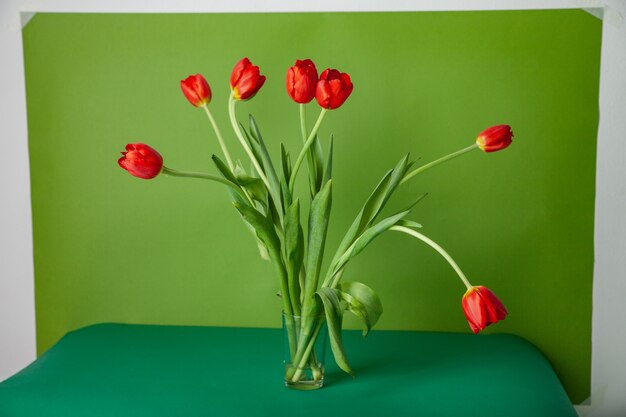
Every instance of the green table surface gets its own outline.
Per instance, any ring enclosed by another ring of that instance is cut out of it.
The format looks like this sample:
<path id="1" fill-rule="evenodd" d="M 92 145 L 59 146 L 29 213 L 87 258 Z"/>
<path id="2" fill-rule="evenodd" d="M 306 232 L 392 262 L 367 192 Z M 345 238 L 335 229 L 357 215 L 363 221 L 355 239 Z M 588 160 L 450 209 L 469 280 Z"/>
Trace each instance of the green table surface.
<path id="1" fill-rule="evenodd" d="M 576 417 L 576 412 L 547 360 L 534 346 L 517 336 L 395 331 L 374 331 L 365 339 L 356 331 L 344 331 L 345 346 L 356 374 L 354 379 L 338 370 L 329 350 L 327 354 L 326 386 L 318 391 L 293 391 L 283 386 L 282 337 L 280 329 L 264 329 L 101 324 L 70 332 L 47 352 L 23 370 L 0 384 L 0 417 L 108 416 L 167 417 L 222 416 L 237 417 L 268 416 L 368 416 L 385 417 L 389 416 Z"/>

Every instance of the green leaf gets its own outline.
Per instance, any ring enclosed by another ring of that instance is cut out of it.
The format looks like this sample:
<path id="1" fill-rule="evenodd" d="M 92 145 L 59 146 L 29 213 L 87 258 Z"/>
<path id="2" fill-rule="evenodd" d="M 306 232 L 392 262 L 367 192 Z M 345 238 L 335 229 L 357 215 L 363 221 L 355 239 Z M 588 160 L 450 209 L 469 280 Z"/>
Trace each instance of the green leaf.
<path id="1" fill-rule="evenodd" d="M 317 135 L 316 135 L 313 143 L 310 149 L 311 154 L 313 158 L 314 166 L 314 189 L 311 190 L 311 195 L 314 196 L 318 193 L 321 188 L 322 184 L 323 176 L 323 153 L 320 141 Z"/>
<path id="2" fill-rule="evenodd" d="M 261 167 L 265 172 L 265 167 L 263 166 L 263 162 L 259 143 L 250 135 L 241 122 L 238 123 L 243 135 L 249 145 L 256 160 L 258 161 Z M 251 168 L 251 172 L 257 172 L 252 163 Z"/>
<path id="3" fill-rule="evenodd" d="M 263 182 L 260 178 L 254 177 L 249 176 L 245 174 L 235 174 L 238 182 L 249 194 L 253 199 L 259 202 L 265 207 L 267 203 L 267 190 Z"/>
<path id="4" fill-rule="evenodd" d="M 338 366 L 347 373 L 354 377 L 354 374 L 348 363 L 342 340 L 342 330 L 343 310 L 340 299 L 340 292 L 335 289 L 324 287 L 319 290 L 316 294 L 320 297 L 324 306 L 325 315 L 328 328 L 331 347 L 335 360 Z"/>
<path id="5" fill-rule="evenodd" d="M 323 256 L 332 200 L 332 180 L 330 180 L 315 197 L 311 203 L 309 212 L 308 235 L 308 248 L 306 256 L 305 268 L 306 272 L 304 305 L 305 307 L 303 315 L 310 313 L 309 309 L 317 287 Z"/>
<path id="6" fill-rule="evenodd" d="M 283 143 L 282 142 L 280 146 L 281 150 L 281 162 L 283 178 L 288 185 L 291 175 L 291 164 L 290 155 L 286 150 Z"/>
<path id="7" fill-rule="evenodd" d="M 218 169 L 226 179 L 240 186 L 241 186 L 240 181 L 237 177 L 237 175 L 242 176 L 245 172 L 241 167 L 240 163 L 238 160 L 235 167 L 235 173 L 231 172 L 227 166 L 220 158 L 213 154 L 212 159 Z M 265 260 L 270 260 L 268 250 L 264 243 L 258 237 L 254 228 L 247 222 L 245 222 L 246 228 L 254 235 L 259 252 L 260 257 Z M 249 203 L 246 198 L 233 190 L 229 189 L 231 195 L 236 203 L 245 206 L 249 206 Z M 254 193 L 251 191 L 252 198 L 256 199 Z M 266 204 L 264 200 L 258 200 L 262 204 Z M 251 177 L 249 178 L 256 179 L 255 177 Z M 262 190 L 265 190 L 264 186 Z"/>
<path id="8" fill-rule="evenodd" d="M 282 206 L 280 182 L 277 175 L 257 124 L 253 116 L 249 115 L 250 134 L 254 140 L 254 146 L 256 146 L 261 159 L 262 165 L 270 187 L 269 191 L 275 203 L 277 203 L 276 208 L 279 213 L 281 220 L 285 207 Z"/>
<path id="9" fill-rule="evenodd" d="M 275 201 L 272 196 L 268 196 L 268 216 L 278 230 L 282 230 L 281 216 L 277 210 L 278 205 L 273 201 Z"/>
<path id="10" fill-rule="evenodd" d="M 301 290 L 299 282 L 299 277 L 302 266 L 304 254 L 304 237 L 303 230 L 300 224 L 300 204 L 297 198 L 292 205 L 287 209 L 285 217 L 285 242 L 286 262 L 289 290 L 291 301 L 294 308 L 294 314 L 300 315 L 300 294 Z"/>
<path id="11" fill-rule="evenodd" d="M 323 182 L 326 183 L 332 178 L 332 173 L 333 151 L 333 136 L 331 135 L 329 143 L 328 157 L 324 174 L 324 177 Z"/>
<path id="12" fill-rule="evenodd" d="M 235 203 L 235 207 L 241 214 L 245 221 L 253 227 L 256 232 L 257 236 L 267 249 L 268 254 L 271 261 L 274 266 L 279 277 L 281 287 L 281 291 L 283 295 L 284 309 L 288 314 L 293 314 L 289 298 L 287 273 L 282 259 L 280 245 L 280 240 L 273 226 L 272 221 L 257 210 L 252 207 Z"/>
<path id="13" fill-rule="evenodd" d="M 238 203 L 234 203 L 236 208 L 241 214 L 245 221 L 253 227 L 256 232 L 257 236 L 266 246 L 271 257 L 274 262 L 277 260 L 281 263 L 280 256 L 280 241 L 273 226 L 272 221 L 257 210 L 247 205 L 242 205 Z"/>
<path id="14" fill-rule="evenodd" d="M 363 230 L 370 225 L 380 212 L 404 176 L 408 167 L 408 160 L 409 156 L 408 154 L 403 158 L 401 159 L 390 173 L 389 178 L 384 187 L 378 189 L 370 196 L 363 209 L 363 214 L 361 217 L 359 224 L 359 231 Z"/>
<path id="15" fill-rule="evenodd" d="M 398 162 L 394 168 L 386 173 L 376 187 L 353 222 L 350 228 L 341 242 L 333 260 L 333 264 L 340 257 L 360 234 L 370 225 L 380 212 L 390 197 L 393 192 L 399 184 L 410 164 L 408 162 L 408 154 Z"/>
<path id="16" fill-rule="evenodd" d="M 224 162 L 220 158 L 215 155 L 212 155 L 212 159 L 217 168 L 225 179 L 233 183 L 233 184 L 240 189 L 237 191 L 229 186 L 229 193 L 235 202 L 245 205 L 250 205 L 246 197 L 243 193 L 242 187 L 241 186 L 232 172 Z"/>
<path id="17" fill-rule="evenodd" d="M 372 327 L 376 324 L 383 312 L 382 304 L 379 297 L 373 289 L 362 283 L 358 282 L 346 282 L 341 284 L 340 289 L 340 295 L 342 300 L 346 302 L 346 309 L 364 321 L 365 328 L 363 331 L 363 336 L 367 336 Z"/>
<path id="18" fill-rule="evenodd" d="M 283 202 L 283 204 L 285 208 L 289 207 L 292 203 L 292 196 L 289 190 L 288 185 L 288 184 L 283 177 L 280 180 L 281 194 L 281 198 Z"/>
<path id="19" fill-rule="evenodd" d="M 393 226 L 405 216 L 410 213 L 410 209 L 409 209 L 383 219 L 375 225 L 365 230 L 344 253 L 331 268 L 332 272 L 331 277 L 337 272 L 343 268 L 347 262 L 364 250 L 375 238 L 379 236 Z"/>
<path id="20" fill-rule="evenodd" d="M 383 208 L 385 204 L 399 184 L 401 180 L 412 163 L 408 161 L 409 156 L 408 154 L 400 160 L 393 169 L 387 172 L 380 181 L 353 222 L 340 244 L 331 262 L 331 266 L 328 271 L 323 283 L 327 286 L 335 271 L 335 266 L 340 258 L 363 232 L 374 220 Z"/>
<path id="21" fill-rule="evenodd" d="M 397 224 L 398 226 L 402 226 L 412 228 L 422 228 L 422 226 L 421 224 L 411 220 L 401 219 L 403 220 L 398 221 Z"/>
<path id="22" fill-rule="evenodd" d="M 217 168 L 220 172 L 224 178 L 236 184 L 239 184 L 235 176 L 228 166 L 216 155 L 212 155 L 212 159 Z"/>

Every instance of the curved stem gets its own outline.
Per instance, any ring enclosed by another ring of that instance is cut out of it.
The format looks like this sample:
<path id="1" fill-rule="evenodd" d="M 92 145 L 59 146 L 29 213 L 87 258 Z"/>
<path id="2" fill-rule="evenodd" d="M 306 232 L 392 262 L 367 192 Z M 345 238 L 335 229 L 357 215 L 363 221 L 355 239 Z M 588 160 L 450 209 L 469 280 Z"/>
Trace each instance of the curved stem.
<path id="1" fill-rule="evenodd" d="M 408 234 L 424 242 L 430 246 L 443 256 L 446 260 L 452 267 L 458 275 L 468 289 L 470 289 L 472 286 L 458 265 L 446 251 L 440 246 L 435 242 L 430 239 L 424 235 L 412 229 L 402 226 L 392 226 L 390 229 Z"/>
<path id="2" fill-rule="evenodd" d="M 217 124 L 210 111 L 206 103 L 202 107 L 204 109 L 216 135 L 221 148 L 228 165 L 231 171 L 234 171 L 234 165 Z"/>
<path id="3" fill-rule="evenodd" d="M 308 152 L 315 138 L 317 132 L 328 109 L 322 109 L 318 118 L 301 151 L 294 165 L 289 183 L 289 189 L 292 196 L 295 183 L 295 180 L 301 164 L 305 156 Z"/>
<path id="4" fill-rule="evenodd" d="M 431 162 L 416 169 L 405 175 L 403 179 L 401 180 L 401 184 L 407 181 L 413 177 L 426 170 L 439 164 L 447 161 L 470 151 L 474 149 L 479 149 L 477 144 L 475 143 L 470 146 L 450 154 Z"/>
<path id="5" fill-rule="evenodd" d="M 242 189 L 235 184 L 221 177 L 210 174 L 199 172 L 183 171 L 171 169 L 163 166 L 162 173 L 169 176 L 182 177 L 196 178 L 205 179 L 218 182 L 228 186 L 232 188 L 241 194 L 242 194 Z"/>
<path id="6" fill-rule="evenodd" d="M 249 145 L 243 135 L 237 123 L 235 112 L 235 105 L 236 101 L 234 98 L 234 93 L 231 92 L 229 99 L 229 115 L 232 127 L 234 131 L 242 146 L 251 160 L 259 176 L 266 186 L 269 191 L 270 189 L 269 183 L 259 163 L 251 150 Z"/>

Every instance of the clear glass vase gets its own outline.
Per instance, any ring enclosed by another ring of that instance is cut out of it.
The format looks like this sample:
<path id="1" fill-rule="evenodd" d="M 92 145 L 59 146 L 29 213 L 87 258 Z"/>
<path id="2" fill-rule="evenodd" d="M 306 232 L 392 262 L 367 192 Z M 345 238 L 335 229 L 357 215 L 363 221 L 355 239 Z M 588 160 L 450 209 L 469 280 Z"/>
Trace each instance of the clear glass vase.
<path id="1" fill-rule="evenodd" d="M 289 315 L 282 312 L 284 351 L 284 381 L 286 387 L 299 390 L 313 390 L 321 388 L 324 383 L 324 363 L 328 336 L 325 321 L 323 316 L 310 317 Z"/>

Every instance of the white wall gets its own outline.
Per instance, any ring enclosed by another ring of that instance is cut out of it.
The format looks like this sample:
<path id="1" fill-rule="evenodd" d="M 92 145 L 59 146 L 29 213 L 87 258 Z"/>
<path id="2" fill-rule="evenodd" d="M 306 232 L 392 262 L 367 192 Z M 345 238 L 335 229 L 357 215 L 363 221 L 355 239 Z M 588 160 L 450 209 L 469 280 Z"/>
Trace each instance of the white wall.
<path id="1" fill-rule="evenodd" d="M 600 98 L 600 124 L 598 137 L 596 210 L 592 368 L 592 406 L 578 408 L 585 415 L 603 417 L 626 416 L 626 308 L 621 307 L 626 303 L 626 26 L 623 21 L 626 14 L 626 2 L 621 0 L 366 0 L 357 2 L 349 0 L 319 0 L 314 3 L 289 0 L 245 0 L 234 2 L 227 0 L 200 1 L 188 0 L 173 1 L 151 0 L 105 1 L 58 0 L 0 0 L 0 381 L 33 360 L 35 356 L 34 292 L 32 256 L 32 235 L 23 66 L 19 11 L 40 12 L 194 12 L 255 11 L 378 11 L 543 9 L 608 7 L 604 13 Z"/>
<path id="2" fill-rule="evenodd" d="M 626 416 L 626 24 L 622 21 L 626 13 L 626 1 L 608 1 L 610 9 L 606 11 L 603 29 L 600 94 L 600 122 L 598 134 L 595 223 L 595 256 L 592 333 L 592 405 L 589 416 Z"/>
<path id="3" fill-rule="evenodd" d="M 0 1 L 0 380 L 4 379 L 20 369 L 35 357 L 35 320 L 31 217 L 29 167 L 27 143 L 26 116 L 21 29 L 16 3 Z"/>

